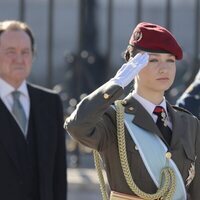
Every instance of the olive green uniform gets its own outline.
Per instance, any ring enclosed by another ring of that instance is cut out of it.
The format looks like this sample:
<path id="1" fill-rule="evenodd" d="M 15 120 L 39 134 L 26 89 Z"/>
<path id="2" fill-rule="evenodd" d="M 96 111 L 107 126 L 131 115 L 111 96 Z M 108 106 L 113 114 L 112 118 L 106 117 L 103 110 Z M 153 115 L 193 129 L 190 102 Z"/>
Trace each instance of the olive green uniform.
<path id="1" fill-rule="evenodd" d="M 119 158 L 116 133 L 116 110 L 110 105 L 123 94 L 123 89 L 117 85 L 113 85 L 108 82 L 96 90 L 81 101 L 72 115 L 66 119 L 65 126 L 66 129 L 72 137 L 88 147 L 95 149 L 99 151 L 104 161 L 107 175 L 111 190 L 117 191 L 122 193 L 133 194 L 126 182 L 123 174 Z M 196 172 L 195 176 L 190 185 L 186 187 L 188 195 L 188 199 L 196 200 L 200 200 L 200 124 L 197 118 L 186 112 L 180 109 L 176 109 L 167 103 L 168 115 L 170 116 L 172 124 L 172 138 L 169 150 L 172 154 L 172 159 L 176 164 L 182 176 L 185 186 L 187 183 L 186 179 L 189 177 L 189 170 L 194 162 Z M 139 152 L 127 130 L 126 131 L 126 143 L 129 166 L 134 180 L 138 187 L 145 192 L 150 193 L 155 193 L 157 189 L 148 172 L 140 156 Z M 123 101 L 125 112 L 134 115 L 133 123 L 148 131 L 157 134 L 161 139 L 163 137 L 152 118 L 140 103 L 129 94 Z"/>

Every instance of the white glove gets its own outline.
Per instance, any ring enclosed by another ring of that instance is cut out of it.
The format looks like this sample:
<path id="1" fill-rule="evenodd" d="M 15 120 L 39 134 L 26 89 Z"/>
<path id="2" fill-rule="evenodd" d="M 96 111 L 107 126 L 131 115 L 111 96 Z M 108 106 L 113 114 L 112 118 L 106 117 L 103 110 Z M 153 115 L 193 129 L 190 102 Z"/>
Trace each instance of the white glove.
<path id="1" fill-rule="evenodd" d="M 148 53 L 144 52 L 146 53 L 139 53 L 128 61 L 127 63 L 123 64 L 121 68 L 118 70 L 116 74 L 111 80 L 112 81 L 119 85 L 123 88 L 127 86 L 141 70 L 142 69 L 146 66 L 149 60 L 149 56 Z"/>

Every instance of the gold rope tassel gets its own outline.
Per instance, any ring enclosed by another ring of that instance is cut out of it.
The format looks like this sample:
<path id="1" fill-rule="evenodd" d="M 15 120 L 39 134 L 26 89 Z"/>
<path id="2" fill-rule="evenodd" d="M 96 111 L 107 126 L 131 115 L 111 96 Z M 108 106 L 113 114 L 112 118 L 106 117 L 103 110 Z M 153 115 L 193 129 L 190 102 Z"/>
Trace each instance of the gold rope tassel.
<path id="1" fill-rule="evenodd" d="M 99 151 L 93 150 L 94 161 L 97 172 L 98 180 L 99 178 L 100 189 L 102 196 L 103 200 L 107 200 L 109 199 L 108 196 L 106 189 L 106 185 L 104 179 L 101 166 L 100 164 L 100 160 L 101 160 L 99 153 L 97 152 Z"/>

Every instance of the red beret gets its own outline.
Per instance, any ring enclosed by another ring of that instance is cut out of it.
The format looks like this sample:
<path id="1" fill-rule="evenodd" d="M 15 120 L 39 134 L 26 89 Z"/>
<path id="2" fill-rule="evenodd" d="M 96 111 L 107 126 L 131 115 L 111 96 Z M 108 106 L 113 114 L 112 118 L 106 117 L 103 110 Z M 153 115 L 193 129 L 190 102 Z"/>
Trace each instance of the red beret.
<path id="1" fill-rule="evenodd" d="M 145 51 L 154 52 L 165 53 L 169 53 L 173 54 L 176 58 L 178 60 L 182 59 L 183 55 L 181 47 L 179 45 L 176 40 L 173 36 L 168 30 L 161 26 L 155 24 L 144 22 L 142 22 L 137 25 L 133 32 L 131 37 L 129 41 L 129 44 L 137 48 Z"/>

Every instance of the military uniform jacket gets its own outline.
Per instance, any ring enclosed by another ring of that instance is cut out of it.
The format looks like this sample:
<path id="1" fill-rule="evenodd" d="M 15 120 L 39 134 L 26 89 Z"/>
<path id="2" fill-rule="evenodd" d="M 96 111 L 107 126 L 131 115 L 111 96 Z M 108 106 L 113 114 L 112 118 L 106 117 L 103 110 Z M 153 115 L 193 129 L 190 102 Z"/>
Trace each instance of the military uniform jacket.
<path id="1" fill-rule="evenodd" d="M 65 127 L 71 136 L 83 144 L 99 151 L 105 163 L 105 165 L 107 176 L 111 190 L 129 194 L 133 194 L 126 182 L 122 170 L 118 152 L 116 122 L 116 113 L 111 104 L 123 94 L 123 89 L 108 82 L 82 100 L 77 106 L 76 110 L 65 120 Z M 170 147 L 168 147 L 172 154 L 172 158 L 176 164 L 181 174 L 185 184 L 189 184 L 186 188 L 188 195 L 188 199 L 196 200 L 200 199 L 200 135 L 200 125 L 198 119 L 191 115 L 179 109 L 175 109 L 169 104 L 167 104 L 168 112 L 172 120 L 173 129 L 172 130 L 172 138 Z M 128 160 L 133 179 L 139 188 L 148 193 L 155 193 L 157 189 L 148 172 L 130 135 L 127 130 L 125 130 L 126 138 L 126 144 Z M 130 93 L 124 100 L 125 112 L 135 116 L 132 122 L 146 130 L 156 134 L 163 139 L 160 132 L 152 118 L 139 102 L 134 99 Z M 191 168 L 192 164 L 195 164 L 196 173 L 194 179 L 192 180 L 194 172 Z"/>

